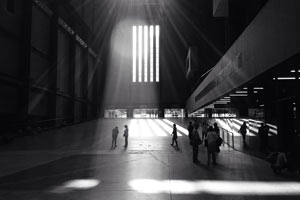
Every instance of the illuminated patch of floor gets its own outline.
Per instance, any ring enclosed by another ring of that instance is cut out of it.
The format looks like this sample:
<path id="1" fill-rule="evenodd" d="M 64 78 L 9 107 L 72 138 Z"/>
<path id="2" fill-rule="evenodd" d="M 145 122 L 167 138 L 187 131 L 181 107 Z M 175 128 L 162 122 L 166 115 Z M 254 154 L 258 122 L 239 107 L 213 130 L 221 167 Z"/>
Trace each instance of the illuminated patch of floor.
<path id="1" fill-rule="evenodd" d="M 171 135 L 173 130 L 173 123 L 168 120 L 167 121 L 160 119 L 131 119 L 129 123 L 129 133 L 130 137 L 157 137 L 166 137 Z M 182 127 L 178 125 L 177 126 L 178 132 L 178 136 L 188 135 L 187 134 L 187 130 Z"/>
<path id="2" fill-rule="evenodd" d="M 177 130 L 183 134 L 187 136 L 188 134 L 188 130 L 184 128 L 178 124 L 176 124 Z M 167 119 L 163 119 L 163 121 L 172 126 L 173 126 L 174 123 Z"/>
<path id="3" fill-rule="evenodd" d="M 91 189 L 99 185 L 100 183 L 100 181 L 96 179 L 76 179 L 74 180 L 70 180 L 65 182 L 61 185 L 54 188 L 49 192 L 53 193 L 57 193 L 58 194 L 70 192 L 74 190 L 84 190 Z"/>
<path id="4" fill-rule="evenodd" d="M 233 181 L 211 180 L 192 181 L 182 180 L 165 180 L 143 179 L 137 179 L 129 182 L 131 188 L 141 193 L 145 193 L 154 194 L 163 193 L 184 194 L 202 194 L 225 195 L 242 195 L 255 196 L 262 195 L 275 196 L 279 195 L 284 196 L 289 196 L 300 195 L 300 182 L 277 182 L 255 181 Z"/>

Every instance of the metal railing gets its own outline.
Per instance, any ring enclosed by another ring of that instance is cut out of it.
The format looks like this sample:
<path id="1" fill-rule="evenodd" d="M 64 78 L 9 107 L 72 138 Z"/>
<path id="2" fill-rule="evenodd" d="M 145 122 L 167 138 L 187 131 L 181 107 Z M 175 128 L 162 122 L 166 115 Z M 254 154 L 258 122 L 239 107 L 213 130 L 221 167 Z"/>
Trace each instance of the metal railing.
<path id="1" fill-rule="evenodd" d="M 226 144 L 230 147 L 234 149 L 235 149 L 234 135 L 233 132 L 227 130 L 222 128 L 218 128 L 220 129 L 220 136 L 222 137 L 223 141 L 223 145 Z"/>

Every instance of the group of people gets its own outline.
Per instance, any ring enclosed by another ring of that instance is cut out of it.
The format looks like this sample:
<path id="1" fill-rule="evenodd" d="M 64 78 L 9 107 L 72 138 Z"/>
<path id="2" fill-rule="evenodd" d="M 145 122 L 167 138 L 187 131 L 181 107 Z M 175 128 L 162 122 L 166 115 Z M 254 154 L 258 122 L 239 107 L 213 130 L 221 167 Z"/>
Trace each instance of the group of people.
<path id="1" fill-rule="evenodd" d="M 217 164 L 216 159 L 216 153 L 220 152 L 220 150 L 219 146 L 220 146 L 222 142 L 222 138 L 220 136 L 220 130 L 216 122 L 213 126 L 209 126 L 209 125 L 205 120 L 202 124 L 202 140 L 201 138 L 198 131 L 199 127 L 200 127 L 198 123 L 194 123 L 190 122 L 188 126 L 188 128 L 190 143 L 192 145 L 193 149 L 193 162 L 195 163 L 199 163 L 198 156 L 199 145 L 204 144 L 204 145 L 207 149 L 207 164 L 210 165 L 210 162 L 211 158 L 214 165 L 216 165 Z"/>
<path id="2" fill-rule="evenodd" d="M 263 123 L 262 123 L 258 130 L 258 135 L 260 139 L 260 151 L 263 152 L 267 150 L 268 144 L 268 138 L 269 128 L 267 124 Z M 239 130 L 239 133 L 241 133 L 244 145 L 246 145 L 246 138 L 247 128 L 246 121 L 245 123 L 244 121 Z"/>
<path id="3" fill-rule="evenodd" d="M 118 126 L 116 126 L 116 127 L 112 129 L 112 144 L 111 148 L 113 149 L 117 147 L 117 140 L 119 132 Z M 128 142 L 129 130 L 127 125 L 124 126 L 124 131 L 123 136 L 125 140 L 124 148 L 127 148 L 128 144 Z"/>
<path id="4" fill-rule="evenodd" d="M 273 172 L 277 174 L 283 172 L 283 170 L 286 170 L 292 172 L 298 172 L 300 175 L 300 169 L 299 152 L 300 154 L 299 148 L 291 150 L 285 150 L 282 148 L 277 152 L 271 152 L 266 158 L 266 162 L 267 160 L 270 164 L 271 169 L 272 167 Z"/>

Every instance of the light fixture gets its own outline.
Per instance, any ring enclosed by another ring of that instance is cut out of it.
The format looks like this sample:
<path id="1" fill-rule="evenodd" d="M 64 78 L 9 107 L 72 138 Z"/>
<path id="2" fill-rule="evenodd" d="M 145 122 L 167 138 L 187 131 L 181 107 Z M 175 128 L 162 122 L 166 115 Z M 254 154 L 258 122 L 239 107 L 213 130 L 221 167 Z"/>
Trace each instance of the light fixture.
<path id="1" fill-rule="evenodd" d="M 277 77 L 277 80 L 295 80 L 297 78 L 293 77 Z"/>
<path id="2" fill-rule="evenodd" d="M 249 92 L 245 91 L 236 91 L 237 94 L 247 94 Z"/>
<path id="3" fill-rule="evenodd" d="M 229 102 L 224 102 L 218 101 L 213 104 L 227 104 Z"/>
<path id="4" fill-rule="evenodd" d="M 223 101 L 230 102 L 230 99 L 220 99 L 220 101 Z"/>
<path id="5" fill-rule="evenodd" d="M 235 97 L 245 97 L 249 95 L 245 94 L 230 94 L 230 96 Z"/>

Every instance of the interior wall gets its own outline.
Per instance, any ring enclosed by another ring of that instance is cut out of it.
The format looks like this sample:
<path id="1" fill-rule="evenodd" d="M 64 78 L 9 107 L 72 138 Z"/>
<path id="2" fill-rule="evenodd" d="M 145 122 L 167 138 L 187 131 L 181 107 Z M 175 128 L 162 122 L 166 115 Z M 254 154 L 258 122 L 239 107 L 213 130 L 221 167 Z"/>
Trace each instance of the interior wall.
<path id="1" fill-rule="evenodd" d="M 0 40 L 1 44 L 0 49 L 1 56 L 0 57 L 1 64 L 0 71 L 0 116 L 3 123 L 2 129 L 10 128 L 15 123 L 26 123 L 33 120 L 37 122 L 44 120 L 48 120 L 52 122 L 47 125 L 51 126 L 60 125 L 60 123 L 53 123 L 59 120 L 63 121 L 65 120 L 70 123 L 79 122 L 97 117 L 99 112 L 102 96 L 101 86 L 103 77 L 100 58 L 94 46 L 90 41 L 94 41 L 90 28 L 83 29 L 89 25 L 93 28 L 94 18 L 94 8 L 90 2 L 85 4 L 83 17 L 78 19 L 79 14 L 75 14 L 76 10 L 72 10 L 73 16 L 65 19 L 65 13 L 70 12 L 71 6 L 65 1 L 30 1 L 15 0 L 14 9 L 8 10 L 4 1 L 0 1 Z"/>
<path id="2" fill-rule="evenodd" d="M 300 30 L 299 22 L 300 16 L 298 11 L 300 7 L 300 3 L 297 1 L 291 1 L 285 2 L 278 0 L 274 0 L 272 1 L 268 1 L 265 6 L 231 47 L 217 64 L 212 71 L 193 93 L 187 101 L 186 106 L 189 112 L 191 112 L 207 104 L 213 100 L 225 94 L 235 88 L 243 84 L 267 70 L 271 68 L 300 51 L 300 40 L 299 36 Z M 201 97 L 195 98 L 204 90 L 208 90 Z"/>
<path id="3" fill-rule="evenodd" d="M 15 4 L 13 9 L 8 9 L 7 4 L 3 1 L 0 2 L 0 56 L 0 91 L 1 95 L 0 100 L 0 120 L 3 125 L 7 124 L 7 122 L 17 118 L 20 112 L 19 107 L 21 99 L 22 81 L 22 46 L 23 31 L 22 27 L 23 19 L 22 17 L 24 13 L 22 7 L 23 5 L 21 0 L 16 0 Z"/>

